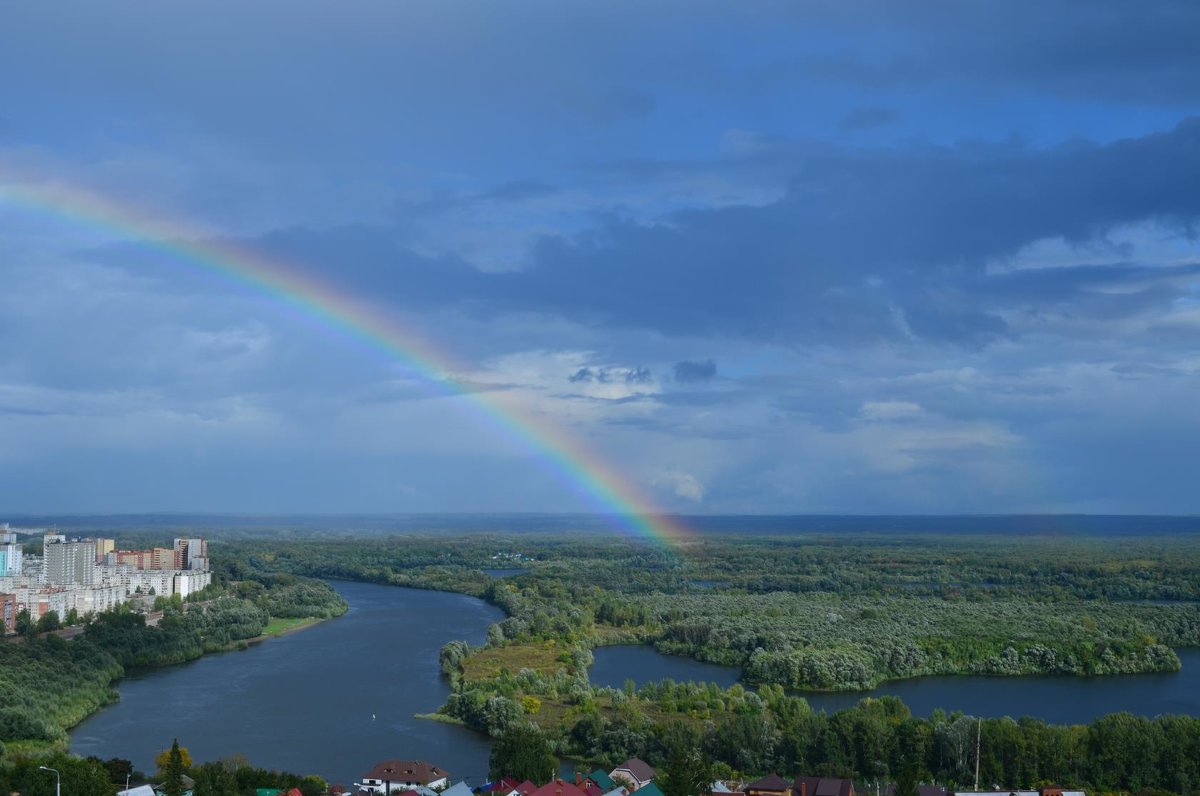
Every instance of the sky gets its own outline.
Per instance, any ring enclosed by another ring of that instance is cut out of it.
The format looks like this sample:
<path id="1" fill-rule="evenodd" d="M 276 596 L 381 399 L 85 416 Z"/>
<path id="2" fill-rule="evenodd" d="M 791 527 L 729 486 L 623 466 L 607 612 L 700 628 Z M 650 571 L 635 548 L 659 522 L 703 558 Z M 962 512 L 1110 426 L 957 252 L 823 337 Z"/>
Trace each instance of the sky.
<path id="1" fill-rule="evenodd" d="M 596 506 L 550 459 L 471 408 L 480 401 L 516 407 L 538 427 L 569 437 L 662 511 L 689 513 L 1196 513 L 1200 413 L 1200 5 L 1193 2 L 715 2 L 569 2 L 128 0 L 11 4 L 0 22 L 0 512 L 572 512 Z M 434 377 L 236 280 L 182 261 L 138 235 L 27 206 L 19 192 L 77 190 L 209 240 L 231 242 L 377 309 L 446 354 Z"/>

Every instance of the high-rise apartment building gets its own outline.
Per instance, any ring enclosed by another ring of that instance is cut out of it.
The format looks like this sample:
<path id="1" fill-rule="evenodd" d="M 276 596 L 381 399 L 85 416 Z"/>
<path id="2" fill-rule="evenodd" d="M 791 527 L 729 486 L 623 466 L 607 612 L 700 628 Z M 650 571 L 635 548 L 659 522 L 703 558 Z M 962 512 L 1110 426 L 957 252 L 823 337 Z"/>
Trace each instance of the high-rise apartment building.
<path id="1" fill-rule="evenodd" d="M 94 582 L 96 570 L 96 543 L 92 540 L 79 540 L 67 541 L 61 536 L 51 541 L 52 537 L 48 534 L 44 546 L 44 561 L 46 581 L 51 584 L 74 584 L 89 585 Z"/>
<path id="2" fill-rule="evenodd" d="M 96 544 L 97 561 L 102 561 L 107 554 L 115 550 L 115 539 L 99 538 L 95 540 Z"/>
<path id="3" fill-rule="evenodd" d="M 179 568 L 189 570 L 208 570 L 207 541 L 203 538 L 196 538 L 175 538 L 174 543 L 174 549 L 179 555 Z"/>
<path id="4" fill-rule="evenodd" d="M 16 632 L 16 623 L 17 607 L 16 596 L 12 594 L 0 594 L 0 632 L 10 634 Z"/>
<path id="5" fill-rule="evenodd" d="M 0 577 L 20 575 L 22 570 L 22 545 L 18 542 L 15 534 L 4 530 L 0 530 Z"/>
<path id="6" fill-rule="evenodd" d="M 173 570 L 182 568 L 178 551 L 172 548 L 166 548 L 154 547 L 151 552 L 151 568 L 157 570 Z"/>

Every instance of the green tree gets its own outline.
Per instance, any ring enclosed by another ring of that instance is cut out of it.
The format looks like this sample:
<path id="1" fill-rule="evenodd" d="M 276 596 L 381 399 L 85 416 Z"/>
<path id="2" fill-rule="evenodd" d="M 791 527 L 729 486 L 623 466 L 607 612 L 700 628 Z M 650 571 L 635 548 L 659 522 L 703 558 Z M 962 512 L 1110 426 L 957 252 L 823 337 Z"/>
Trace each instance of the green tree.
<path id="1" fill-rule="evenodd" d="M 17 633 L 25 636 L 30 635 L 34 632 L 35 627 L 28 609 L 22 609 L 17 614 L 15 620 L 15 628 Z"/>
<path id="2" fill-rule="evenodd" d="M 58 612 L 50 609 L 40 617 L 36 626 L 36 632 L 41 633 L 60 629 L 60 620 Z"/>
<path id="3" fill-rule="evenodd" d="M 162 760 L 162 755 L 156 758 L 156 762 L 162 761 L 161 765 L 163 774 L 163 781 L 161 788 L 165 796 L 183 796 L 184 790 L 183 778 L 187 768 L 183 752 L 176 737 L 173 742 L 172 747 L 166 755 L 166 759 Z"/>
<path id="4" fill-rule="evenodd" d="M 707 791 L 713 780 L 712 763 L 701 750 L 699 736 L 691 726 L 680 722 L 672 722 L 663 730 L 666 764 L 659 769 L 656 781 L 665 796 L 695 796 Z"/>
<path id="5" fill-rule="evenodd" d="M 492 779 L 511 777 L 519 781 L 527 779 L 536 783 L 543 783 L 552 778 L 558 763 L 549 742 L 538 726 L 527 722 L 513 722 L 497 738 L 489 759 L 489 773 Z"/>
<path id="6" fill-rule="evenodd" d="M 194 796 L 238 796 L 238 783 L 233 769 L 220 761 L 213 761 L 202 765 L 194 770 Z"/>

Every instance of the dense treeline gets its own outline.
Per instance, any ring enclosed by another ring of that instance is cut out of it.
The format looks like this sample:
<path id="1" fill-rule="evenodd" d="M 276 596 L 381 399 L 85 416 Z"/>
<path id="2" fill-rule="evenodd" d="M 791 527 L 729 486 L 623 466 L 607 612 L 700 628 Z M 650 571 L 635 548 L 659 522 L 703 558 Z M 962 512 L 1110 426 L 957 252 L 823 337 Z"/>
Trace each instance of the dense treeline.
<path id="1" fill-rule="evenodd" d="M 61 792 L 73 796 L 112 796 L 116 789 L 125 786 L 124 773 L 132 770 L 128 761 L 117 760 L 101 761 L 95 758 L 83 758 L 57 753 L 52 755 L 35 757 L 21 756 L 6 758 L 0 753 L 0 793 L 20 793 L 24 796 L 55 796 L 55 778 L 52 773 L 40 770 L 40 766 L 53 767 L 61 772 Z M 320 796 L 326 792 L 326 783 L 317 776 L 304 776 L 253 767 L 245 759 L 227 759 L 195 765 L 184 771 L 195 780 L 194 796 L 255 796 L 257 788 L 299 789 L 305 796 Z"/>
<path id="2" fill-rule="evenodd" d="M 168 665 L 189 661 L 207 652 L 222 650 L 262 634 L 272 617 L 325 617 L 342 614 L 348 606 L 327 584 L 281 575 L 211 587 L 198 595 L 199 601 L 161 600 L 162 616 L 155 627 L 149 626 L 144 615 L 122 607 L 90 617 L 82 633 L 71 642 L 53 635 L 0 643 L 0 742 L 65 742 L 67 729 L 118 697 L 112 685 L 127 669 Z"/>
<path id="3" fill-rule="evenodd" d="M 650 642 L 664 651 L 743 668 L 746 681 L 815 689 L 862 690 L 892 678 L 951 673 L 1022 674 L 1105 674 L 1176 670 L 1180 662 L 1170 647 L 1200 645 L 1200 551 L 1195 538 L 1090 538 L 1023 537 L 1021 548 L 992 537 L 842 537 L 703 538 L 680 551 L 666 551 L 612 538 L 526 536 L 507 538 L 497 536 L 336 539 L 291 546 L 261 541 L 233 543 L 230 560 L 247 567 L 458 591 L 484 597 L 510 614 L 488 633 L 492 646 L 554 640 L 581 647 L 620 641 Z M 529 573 L 497 582 L 482 571 L 517 549 Z"/>
<path id="4" fill-rule="evenodd" d="M 483 649 L 454 642 L 443 648 L 441 663 L 455 689 L 442 712 L 497 737 L 533 722 L 543 729 L 558 754 L 610 763 L 636 753 L 653 762 L 666 760 L 665 737 L 691 732 L 697 751 L 727 771 L 756 776 L 771 770 L 873 779 L 912 769 L 943 783 L 965 783 L 973 773 L 975 733 L 981 735 L 981 779 L 1008 787 L 1055 781 L 1104 789 L 1160 789 L 1189 794 L 1200 782 L 1200 720 L 1184 717 L 1141 718 L 1119 713 L 1084 727 L 1053 726 L 1034 719 L 977 719 L 939 713 L 919 719 L 893 699 L 871 700 L 831 716 L 815 713 L 788 688 L 863 689 L 889 678 L 948 673 L 1025 674 L 1089 674 L 1176 670 L 1180 662 L 1170 647 L 1200 645 L 1200 541 L 1191 535 L 1169 538 L 1022 537 L 1019 548 L 1006 539 L 979 536 L 704 538 L 670 552 L 613 538 L 524 535 L 327 540 L 292 546 L 268 542 L 232 543 L 227 553 L 242 566 L 470 593 L 502 607 L 509 616 L 491 627 Z M 665 682 L 636 689 L 594 689 L 586 679 L 593 645 L 628 641 L 654 644 L 665 651 L 738 666 L 758 690 Z M 497 581 L 483 571 L 515 560 L 528 572 Z"/>
<path id="5" fill-rule="evenodd" d="M 117 698 L 110 685 L 122 672 L 122 667 L 112 654 L 91 644 L 68 642 L 56 636 L 28 639 L 25 643 L 0 643 L 0 741 L 8 743 L 21 739 L 52 741 L 65 739 L 65 729 Z"/>
<path id="6" fill-rule="evenodd" d="M 1181 794 L 1196 793 L 1200 785 L 1200 718 L 1184 716 L 1138 717 L 1125 713 L 1111 714 L 1085 726 L 1052 725 L 1033 718 L 980 719 L 938 711 L 928 718 L 913 717 L 898 698 L 864 699 L 855 707 L 829 715 L 811 711 L 804 699 L 769 686 L 755 693 L 736 686 L 724 692 L 712 685 L 672 684 L 649 686 L 634 695 L 603 689 L 592 692 L 570 677 L 560 681 L 573 705 L 557 728 L 544 731 L 556 754 L 612 765 L 635 754 L 658 766 L 668 762 L 667 739 L 686 734 L 702 758 L 716 764 L 714 775 L 754 777 L 772 771 L 855 778 L 860 781 L 885 781 L 910 770 L 924 780 L 967 787 L 973 782 L 977 733 L 979 738 L 981 782 L 1016 788 L 1054 782 L 1107 791 L 1160 789 Z M 510 697 L 503 686 L 495 690 L 469 689 L 456 693 L 447 708 L 460 718 L 499 737 L 539 715 L 525 710 L 529 697 L 520 697 L 522 676 L 516 676 Z M 714 718 L 698 720 L 699 712 Z"/>

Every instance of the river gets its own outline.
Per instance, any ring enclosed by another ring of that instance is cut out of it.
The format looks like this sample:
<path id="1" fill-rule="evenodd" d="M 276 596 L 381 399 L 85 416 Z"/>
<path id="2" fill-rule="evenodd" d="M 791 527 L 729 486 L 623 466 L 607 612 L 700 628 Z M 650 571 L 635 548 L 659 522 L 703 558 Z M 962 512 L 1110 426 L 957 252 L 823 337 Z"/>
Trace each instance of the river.
<path id="1" fill-rule="evenodd" d="M 503 618 L 501 610 L 465 595 L 336 581 L 333 585 L 351 605 L 347 615 L 289 635 L 269 639 L 244 651 L 205 656 L 187 664 L 132 675 L 119 682 L 121 701 L 88 718 L 71 732 L 71 750 L 77 754 L 131 759 L 139 770 L 153 772 L 153 758 L 176 737 L 200 761 L 242 753 L 256 766 L 308 773 L 349 785 L 377 762 L 389 758 L 424 758 L 477 785 L 487 775 L 488 739 L 466 728 L 413 718 L 443 705 L 450 690 L 438 667 L 438 650 L 452 638 L 482 644 L 488 625 Z M 939 707 L 987 716 L 1028 714 L 1054 722 L 1083 723 L 1105 713 L 1124 710 L 1146 715 L 1170 712 L 1200 715 L 1200 649 L 1179 650 L 1184 669 L 1180 673 L 1092 678 L 1052 677 L 933 677 L 890 683 L 870 693 L 804 693 L 814 708 L 831 711 L 854 704 L 864 696 L 897 695 L 919 716 Z M 621 687 L 627 677 L 639 683 L 670 677 L 676 680 L 712 680 L 726 687 L 737 680 L 738 670 L 660 654 L 650 647 L 598 647 L 590 676 L 594 684 Z"/>
<path id="2" fill-rule="evenodd" d="M 814 709 L 830 712 L 852 706 L 865 696 L 899 696 L 915 715 L 926 716 L 938 708 L 987 717 L 1028 715 L 1056 723 L 1087 723 L 1104 714 L 1123 711 L 1150 716 L 1166 713 L 1200 716 L 1200 648 L 1177 649 L 1183 667 L 1178 673 L 1109 676 L 1088 678 L 1064 676 L 995 677 L 977 676 L 935 676 L 889 682 L 870 692 L 800 692 Z M 740 670 L 657 652 L 653 647 L 621 645 L 597 648 L 590 678 L 594 685 L 621 688 L 627 677 L 639 684 L 662 679 L 711 681 L 727 687 L 738 680 Z"/>
<path id="3" fill-rule="evenodd" d="M 488 625 L 503 618 L 504 612 L 477 599 L 457 594 L 337 581 L 332 585 L 351 605 L 346 615 L 295 633 L 263 641 L 247 650 L 205 656 L 187 664 L 132 675 L 119 682 L 121 701 L 88 718 L 71 732 L 71 750 L 78 754 L 131 759 L 137 768 L 152 774 L 154 757 L 176 738 L 201 762 L 241 752 L 255 766 L 315 774 L 348 786 L 379 761 L 391 758 L 425 759 L 477 784 L 485 781 L 489 749 L 488 739 L 466 728 L 414 718 L 414 714 L 435 711 L 450 692 L 438 666 L 440 646 L 453 638 L 483 644 Z"/>

